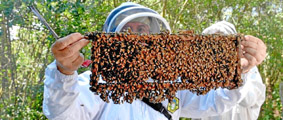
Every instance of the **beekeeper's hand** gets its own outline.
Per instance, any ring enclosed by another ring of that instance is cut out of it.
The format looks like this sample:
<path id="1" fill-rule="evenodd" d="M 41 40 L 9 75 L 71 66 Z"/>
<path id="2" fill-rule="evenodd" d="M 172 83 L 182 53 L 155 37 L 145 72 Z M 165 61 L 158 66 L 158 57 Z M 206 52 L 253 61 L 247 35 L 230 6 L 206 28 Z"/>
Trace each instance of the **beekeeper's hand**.
<path id="1" fill-rule="evenodd" d="M 241 59 L 241 66 L 243 70 L 244 73 L 248 72 L 251 68 L 262 63 L 266 56 L 266 52 L 267 48 L 263 41 L 260 39 L 256 37 L 250 35 L 246 35 L 245 38 L 245 40 L 241 42 L 242 47 L 243 51 L 243 55 Z"/>
<path id="2" fill-rule="evenodd" d="M 76 71 L 84 61 L 84 57 L 83 54 L 80 53 L 80 49 L 87 45 L 89 42 L 89 40 L 84 39 L 82 35 L 79 33 L 74 33 L 58 40 L 53 44 L 51 49 L 54 56 L 56 60 L 57 67 L 60 72 L 66 75 L 70 75 L 74 74 L 74 71 Z"/>
<path id="3" fill-rule="evenodd" d="M 266 56 L 266 50 L 267 48 L 263 41 L 256 37 L 250 35 L 246 35 L 245 38 L 246 39 L 242 42 L 241 43 L 242 53 L 240 53 L 241 55 L 241 67 L 244 73 L 248 72 L 251 68 L 262 63 Z M 214 24 L 207 28 L 203 31 L 203 34 L 222 34 L 227 35 L 232 34 L 236 34 L 237 32 L 234 25 L 230 23 L 225 21 L 221 21 Z"/>

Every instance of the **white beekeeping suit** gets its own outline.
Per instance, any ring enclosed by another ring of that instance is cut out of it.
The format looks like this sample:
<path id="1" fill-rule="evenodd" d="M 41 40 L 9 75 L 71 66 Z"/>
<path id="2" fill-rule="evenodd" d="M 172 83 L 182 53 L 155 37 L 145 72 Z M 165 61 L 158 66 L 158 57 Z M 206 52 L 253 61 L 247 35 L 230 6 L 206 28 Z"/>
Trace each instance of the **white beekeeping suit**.
<path id="1" fill-rule="evenodd" d="M 110 99 L 110 103 L 106 103 L 101 100 L 99 96 L 93 94 L 89 89 L 90 70 L 78 75 L 76 71 L 73 75 L 65 75 L 58 71 L 55 61 L 46 68 L 45 74 L 46 78 L 44 82 L 44 91 L 43 112 L 49 119 L 64 120 L 166 120 L 167 118 L 162 114 L 149 106 L 141 100 L 134 100 L 132 104 L 127 103 L 121 104 L 115 104 Z M 197 95 L 187 90 L 178 91 L 176 95 L 178 102 L 173 106 L 168 105 L 168 100 L 163 101 L 162 104 L 165 108 L 170 109 L 174 106 L 174 111 L 170 111 L 173 120 L 177 120 L 181 117 L 195 118 L 222 119 L 242 119 L 236 116 L 242 115 L 246 119 L 256 119 L 258 115 L 260 107 L 264 101 L 265 87 L 262 81 L 256 66 L 247 73 L 241 75 L 244 82 L 243 86 L 237 89 L 231 90 L 219 88 L 211 91 L 205 95 Z M 112 11 L 105 22 L 103 31 L 110 32 L 121 31 L 126 23 L 130 21 L 139 21 L 149 25 L 151 30 L 150 33 L 157 33 L 164 29 L 170 30 L 169 26 L 165 19 L 161 17 L 158 13 L 150 9 L 140 5 L 132 3 L 125 3 Z M 217 28 L 209 29 L 209 31 L 216 31 Z M 218 116 L 216 117 L 210 117 L 212 116 Z"/>

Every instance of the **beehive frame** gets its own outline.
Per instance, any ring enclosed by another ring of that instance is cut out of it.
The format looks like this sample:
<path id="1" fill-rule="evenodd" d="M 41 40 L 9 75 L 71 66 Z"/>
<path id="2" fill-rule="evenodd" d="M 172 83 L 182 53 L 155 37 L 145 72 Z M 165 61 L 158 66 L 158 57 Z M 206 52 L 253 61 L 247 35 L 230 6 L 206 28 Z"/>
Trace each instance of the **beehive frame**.
<path id="1" fill-rule="evenodd" d="M 91 68 L 92 74 L 90 77 L 90 90 L 99 95 L 104 101 L 108 102 L 111 98 L 116 105 L 125 102 L 131 103 L 135 99 L 148 98 L 150 102 L 156 103 L 168 99 L 170 102 L 174 97 L 177 90 L 189 90 L 198 94 L 205 94 L 211 90 L 221 87 L 223 88 L 234 89 L 239 87 L 242 83 L 240 75 L 241 71 L 240 66 L 240 59 L 239 55 L 240 51 L 240 43 L 243 39 L 243 35 L 228 35 L 228 36 L 216 34 L 212 35 L 198 35 L 191 32 L 182 32 L 178 34 L 169 34 L 169 32 L 163 32 L 159 34 L 150 35 L 127 32 L 115 33 L 91 32 L 85 34 L 92 42 L 92 64 Z M 101 77 L 104 82 L 100 83 L 98 82 Z"/>

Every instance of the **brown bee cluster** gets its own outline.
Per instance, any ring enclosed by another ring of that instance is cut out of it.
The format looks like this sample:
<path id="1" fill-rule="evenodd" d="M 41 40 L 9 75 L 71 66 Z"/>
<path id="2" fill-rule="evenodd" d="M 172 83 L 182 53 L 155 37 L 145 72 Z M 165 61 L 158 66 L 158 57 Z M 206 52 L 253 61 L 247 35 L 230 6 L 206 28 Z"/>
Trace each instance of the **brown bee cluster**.
<path id="1" fill-rule="evenodd" d="M 111 98 L 116 105 L 125 102 L 132 103 L 133 100 L 137 99 L 148 98 L 150 102 L 156 103 L 167 99 L 170 101 L 174 98 L 177 90 L 189 90 L 198 94 L 201 95 L 205 94 L 211 90 L 216 89 L 220 87 L 224 88 L 233 89 L 238 88 L 242 83 L 239 57 L 240 43 L 243 39 L 243 35 L 232 35 L 228 36 L 218 35 L 198 35 L 193 33 L 185 32 L 177 34 L 169 34 L 169 32 L 163 32 L 159 34 L 152 35 L 129 33 L 130 32 L 113 33 L 91 32 L 86 34 L 86 37 L 92 41 L 92 60 L 93 62 L 91 68 L 92 73 L 90 83 L 90 90 L 99 95 L 104 101 L 108 102 Z"/>

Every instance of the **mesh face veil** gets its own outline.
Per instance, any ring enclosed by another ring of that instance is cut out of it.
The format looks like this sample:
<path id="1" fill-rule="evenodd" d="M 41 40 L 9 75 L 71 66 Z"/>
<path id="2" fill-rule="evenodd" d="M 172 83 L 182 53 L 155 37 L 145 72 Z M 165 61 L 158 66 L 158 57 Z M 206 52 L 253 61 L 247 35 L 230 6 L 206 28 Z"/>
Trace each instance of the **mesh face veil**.
<path id="1" fill-rule="evenodd" d="M 111 12 L 107 18 L 104 25 L 103 30 L 103 31 L 108 32 L 118 32 L 122 31 L 125 25 L 130 22 L 138 22 L 147 25 L 149 28 L 149 33 L 158 33 L 162 30 L 168 30 L 171 32 L 170 26 L 169 26 L 168 22 L 155 11 L 151 9 L 145 7 L 134 3 L 128 2 L 121 5 L 112 11 Z"/>

